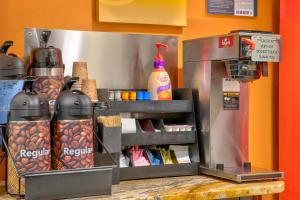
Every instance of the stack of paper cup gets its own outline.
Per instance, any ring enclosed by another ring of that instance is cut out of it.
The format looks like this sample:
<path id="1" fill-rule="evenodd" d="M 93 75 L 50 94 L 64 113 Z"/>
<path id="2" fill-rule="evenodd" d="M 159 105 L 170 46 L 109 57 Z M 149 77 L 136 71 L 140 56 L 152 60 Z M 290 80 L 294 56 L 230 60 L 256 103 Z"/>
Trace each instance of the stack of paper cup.
<path id="1" fill-rule="evenodd" d="M 83 79 L 82 82 L 81 91 L 83 92 L 90 97 L 90 99 L 94 102 L 98 101 L 96 86 L 96 80 L 92 79 Z"/>
<path id="2" fill-rule="evenodd" d="M 75 89 L 77 90 L 81 90 L 82 86 L 82 80 L 88 79 L 88 75 L 87 62 L 73 62 L 73 67 L 72 76 L 75 77 L 79 77 L 79 78 L 78 82 L 74 83 L 72 87 L 73 91 Z"/>

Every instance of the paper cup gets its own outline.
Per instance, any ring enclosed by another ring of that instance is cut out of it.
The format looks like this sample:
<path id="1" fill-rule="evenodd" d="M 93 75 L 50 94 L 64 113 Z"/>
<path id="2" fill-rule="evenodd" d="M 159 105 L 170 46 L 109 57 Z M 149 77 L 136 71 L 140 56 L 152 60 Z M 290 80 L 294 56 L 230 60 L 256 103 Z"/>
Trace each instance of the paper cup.
<path id="1" fill-rule="evenodd" d="M 96 80 L 92 79 L 84 79 L 83 81 L 82 79 L 81 91 L 83 92 L 90 97 L 90 98 L 93 102 L 98 101 L 96 85 Z"/>
<path id="2" fill-rule="evenodd" d="M 88 79 L 88 73 L 87 62 L 73 62 L 73 67 L 72 76 L 75 77 L 79 77 L 79 81 L 77 82 L 81 83 L 83 79 Z"/>

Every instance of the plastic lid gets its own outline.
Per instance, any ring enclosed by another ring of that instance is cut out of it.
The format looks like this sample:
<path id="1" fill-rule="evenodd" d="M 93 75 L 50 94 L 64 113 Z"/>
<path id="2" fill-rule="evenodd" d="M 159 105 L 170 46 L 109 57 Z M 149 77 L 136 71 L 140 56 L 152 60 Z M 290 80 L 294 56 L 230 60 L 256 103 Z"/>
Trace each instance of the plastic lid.
<path id="1" fill-rule="evenodd" d="M 40 39 L 40 48 L 36 48 L 31 51 L 31 57 L 30 61 L 32 69 L 33 68 L 64 68 L 61 50 L 52 46 L 47 46 L 51 33 L 52 32 L 48 30 L 44 30 L 41 32 Z"/>
<path id="2" fill-rule="evenodd" d="M 8 49 L 13 45 L 13 42 L 11 41 L 7 41 L 3 43 L 0 48 L 0 77 L 21 77 L 25 75 L 24 65 L 21 59 L 19 58 L 14 54 L 7 54 Z"/>
<path id="3" fill-rule="evenodd" d="M 49 106 L 47 98 L 42 94 L 36 92 L 32 90 L 32 85 L 34 81 L 32 77 L 25 79 L 24 90 L 20 92 L 15 95 L 11 102 L 10 109 L 10 120 L 15 121 L 31 120 L 30 119 L 30 118 L 39 119 L 49 119 Z"/>
<path id="4" fill-rule="evenodd" d="M 61 50 L 52 46 L 48 47 L 42 48 L 36 48 L 31 51 L 31 67 L 34 68 L 64 68 Z"/>
<path id="5" fill-rule="evenodd" d="M 71 79 L 67 81 L 62 92 L 60 94 L 57 100 L 55 105 L 57 113 L 57 118 L 61 120 L 74 119 L 83 119 L 90 118 L 93 114 L 93 105 L 90 99 L 86 94 L 81 91 L 77 90 L 70 90 L 71 86 L 75 83 L 78 78 L 71 78 Z"/>

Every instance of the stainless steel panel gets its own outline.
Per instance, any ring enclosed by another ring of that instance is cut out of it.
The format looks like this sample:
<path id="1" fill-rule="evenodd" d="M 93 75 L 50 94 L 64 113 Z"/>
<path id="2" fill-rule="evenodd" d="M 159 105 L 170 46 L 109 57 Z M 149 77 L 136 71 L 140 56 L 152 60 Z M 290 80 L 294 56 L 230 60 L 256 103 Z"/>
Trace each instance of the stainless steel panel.
<path id="1" fill-rule="evenodd" d="M 222 84 L 223 78 L 226 78 L 226 73 L 225 66 L 223 62 L 212 62 L 211 69 L 211 77 L 210 110 L 210 124 L 211 144 L 210 148 L 211 156 L 210 167 L 215 167 L 216 164 L 221 163 L 228 167 L 241 166 L 243 162 L 248 161 L 248 127 L 249 99 L 248 84 L 244 83 L 240 83 L 240 89 L 239 110 L 223 110 L 223 95 Z"/>
<path id="2" fill-rule="evenodd" d="M 234 59 L 239 58 L 239 49 L 240 51 L 239 44 L 239 36 L 237 35 L 233 35 L 233 46 L 229 48 L 219 48 L 219 37 L 212 37 L 197 39 L 191 40 L 187 40 L 183 42 L 183 61 L 186 62 L 202 61 L 221 60 Z"/>
<path id="3" fill-rule="evenodd" d="M 278 50 L 280 51 L 280 55 L 279 58 L 281 58 L 281 36 L 274 34 L 267 33 L 269 34 L 262 33 L 256 32 L 258 33 L 252 32 L 237 32 L 224 35 L 210 37 L 204 38 L 195 39 L 183 41 L 183 61 L 186 62 L 202 61 L 223 60 L 228 60 L 244 58 L 240 53 L 243 47 L 242 46 L 241 37 L 249 37 L 249 39 L 254 36 L 269 38 L 271 36 L 277 39 L 279 42 Z M 220 39 L 226 37 L 233 37 L 233 42 L 232 46 L 221 48 L 219 46 Z M 280 59 L 276 61 L 278 62 L 280 60 Z"/>
<path id="4" fill-rule="evenodd" d="M 169 48 L 168 52 L 161 51 L 167 63 L 166 68 L 170 76 L 173 86 L 177 86 L 178 62 L 178 46 L 177 37 L 173 36 L 146 35 L 136 34 L 97 32 L 75 31 L 65 30 L 51 30 L 52 32 L 47 46 L 54 46 L 62 50 L 63 61 L 65 65 L 65 75 L 72 75 L 72 63 L 75 61 L 88 61 L 89 79 L 96 79 L 98 88 L 108 88 L 115 89 L 126 88 L 130 89 L 139 88 L 147 88 L 148 77 L 153 67 L 153 59 L 156 53 L 155 43 L 158 42 L 168 44 Z M 25 29 L 25 60 L 28 65 L 29 62 L 30 50 L 39 46 L 39 40 L 42 29 Z"/>
<path id="5" fill-rule="evenodd" d="M 184 87 L 193 88 L 198 98 L 195 102 L 198 128 L 200 131 L 200 154 L 201 164 L 213 168 L 219 163 L 223 164 L 227 167 L 241 166 L 243 162 L 248 161 L 248 116 L 249 108 L 248 85 L 243 82 L 240 86 L 240 110 L 223 110 L 223 102 L 222 79 L 226 77 L 225 63 L 221 62 L 202 61 L 204 62 L 188 62 L 184 63 Z"/>
<path id="6" fill-rule="evenodd" d="M 64 69 L 62 68 L 34 68 L 33 70 L 32 68 L 32 73 L 38 76 L 60 76 L 64 73 Z"/>
<path id="7" fill-rule="evenodd" d="M 203 165 L 208 166 L 210 165 L 211 155 L 209 149 L 211 148 L 210 137 L 210 97 L 211 83 L 210 79 L 211 73 L 211 62 L 185 62 L 183 70 L 183 82 L 184 87 L 193 89 L 194 102 L 196 119 L 197 131 L 200 137 L 199 139 L 200 159 L 200 163 Z"/>
<path id="8" fill-rule="evenodd" d="M 273 37 L 280 42 L 280 36 L 271 34 L 237 32 L 226 35 L 184 41 L 183 48 L 184 55 L 183 62 L 183 79 L 184 87 L 192 88 L 193 92 L 198 132 L 200 132 L 200 152 L 201 172 L 206 174 L 223 178 L 239 182 L 245 181 L 267 179 L 277 179 L 283 176 L 283 172 L 271 172 L 268 170 L 263 170 L 259 171 L 255 170 L 250 173 L 241 170 L 244 162 L 248 162 L 248 144 L 249 98 L 249 85 L 245 82 L 237 83 L 237 91 L 233 90 L 239 94 L 239 108 L 229 109 L 224 108 L 224 91 L 232 92 L 231 89 L 227 90 L 223 88 L 224 81 L 228 76 L 224 61 L 231 60 L 239 61 L 241 58 L 244 62 L 246 58 L 250 61 L 253 54 L 248 54 L 250 48 L 246 42 L 242 43 L 240 38 L 244 36 L 250 39 L 252 35 L 268 38 Z M 233 43 L 226 48 L 219 48 L 220 37 L 229 37 L 233 38 Z M 223 164 L 226 169 L 222 171 L 216 170 L 216 164 Z"/>

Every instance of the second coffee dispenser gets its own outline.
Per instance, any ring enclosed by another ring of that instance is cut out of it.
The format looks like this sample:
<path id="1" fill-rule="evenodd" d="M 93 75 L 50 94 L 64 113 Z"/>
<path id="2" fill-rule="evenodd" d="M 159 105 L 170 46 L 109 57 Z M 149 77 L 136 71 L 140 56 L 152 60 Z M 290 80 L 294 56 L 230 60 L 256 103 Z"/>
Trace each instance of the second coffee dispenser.
<path id="1" fill-rule="evenodd" d="M 54 151 L 54 155 L 52 160 L 54 169 L 65 169 L 86 168 L 90 168 L 94 166 L 93 129 L 93 107 L 90 98 L 82 92 L 78 90 L 71 90 L 72 85 L 79 79 L 76 78 L 70 78 L 66 83 L 55 104 L 55 113 L 53 123 L 53 128 L 54 126 L 52 141 Z"/>
<path id="2" fill-rule="evenodd" d="M 44 30 L 41 34 L 40 39 L 40 43 L 39 47 L 31 50 L 30 55 L 30 64 L 27 71 L 28 75 L 32 75 L 33 76 L 38 77 L 33 86 L 34 90 L 43 94 L 46 96 L 50 104 L 50 110 L 53 111 L 54 102 L 57 98 L 59 94 L 64 83 L 64 67 L 61 50 L 52 46 L 46 46 L 52 32 Z"/>

